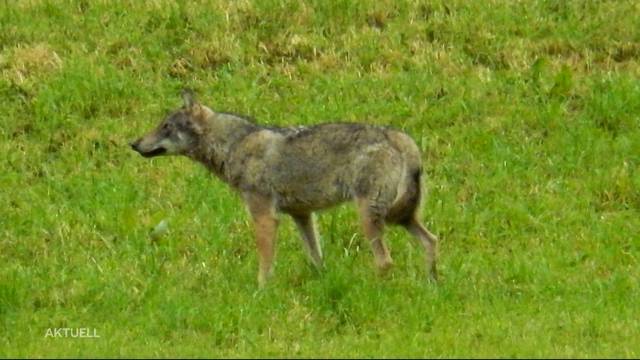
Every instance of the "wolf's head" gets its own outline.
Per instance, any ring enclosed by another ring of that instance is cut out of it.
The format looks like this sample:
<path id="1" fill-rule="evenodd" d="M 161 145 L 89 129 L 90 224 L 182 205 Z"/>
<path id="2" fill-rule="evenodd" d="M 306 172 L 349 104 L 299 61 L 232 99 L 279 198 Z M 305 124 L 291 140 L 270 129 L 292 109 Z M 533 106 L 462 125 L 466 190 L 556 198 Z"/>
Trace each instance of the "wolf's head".
<path id="1" fill-rule="evenodd" d="M 208 109 L 198 103 L 193 92 L 189 90 L 182 90 L 182 97 L 185 105 L 168 116 L 160 123 L 158 127 L 130 144 L 133 149 L 145 157 L 152 157 L 162 155 L 185 155 L 196 147 L 203 130 L 203 123 L 207 115 Z"/>

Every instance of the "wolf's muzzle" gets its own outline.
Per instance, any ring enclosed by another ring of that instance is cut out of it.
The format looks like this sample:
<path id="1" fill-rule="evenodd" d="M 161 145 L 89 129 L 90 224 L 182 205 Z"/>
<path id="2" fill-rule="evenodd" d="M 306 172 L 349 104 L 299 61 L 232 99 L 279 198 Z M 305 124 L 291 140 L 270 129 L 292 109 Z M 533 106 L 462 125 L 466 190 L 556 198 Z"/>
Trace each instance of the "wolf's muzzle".
<path id="1" fill-rule="evenodd" d="M 167 150 L 165 148 L 161 147 L 156 148 L 150 151 L 145 151 L 140 148 L 140 140 L 135 141 L 129 144 L 133 150 L 137 152 L 141 155 L 145 157 L 152 157 L 164 154 Z"/>

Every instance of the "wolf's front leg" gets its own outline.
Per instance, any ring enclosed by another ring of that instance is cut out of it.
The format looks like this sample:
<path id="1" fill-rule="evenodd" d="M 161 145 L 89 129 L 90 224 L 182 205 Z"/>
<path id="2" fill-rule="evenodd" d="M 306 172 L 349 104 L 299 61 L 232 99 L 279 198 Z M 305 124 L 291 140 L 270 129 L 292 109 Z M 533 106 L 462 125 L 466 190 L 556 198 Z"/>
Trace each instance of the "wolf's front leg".
<path id="1" fill-rule="evenodd" d="M 272 274 L 274 255 L 275 257 L 275 243 L 278 221 L 274 202 L 272 198 L 265 196 L 252 193 L 243 194 L 254 223 L 255 236 L 258 251 L 259 261 L 258 283 L 261 288 L 264 287 L 268 279 Z"/>

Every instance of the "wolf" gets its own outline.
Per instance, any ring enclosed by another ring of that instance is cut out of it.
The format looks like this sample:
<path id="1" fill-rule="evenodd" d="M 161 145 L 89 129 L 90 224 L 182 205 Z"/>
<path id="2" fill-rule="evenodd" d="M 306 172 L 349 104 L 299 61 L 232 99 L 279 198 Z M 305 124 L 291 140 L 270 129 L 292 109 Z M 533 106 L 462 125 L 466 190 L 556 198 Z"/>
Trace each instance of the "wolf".
<path id="1" fill-rule="evenodd" d="M 394 263 L 383 240 L 383 231 L 386 224 L 399 225 L 407 229 L 425 249 L 427 270 L 430 278 L 437 281 L 436 260 L 437 238 L 422 225 L 419 219 L 422 169 L 420 152 L 415 142 L 405 133 L 392 128 L 353 123 L 327 123 L 305 127 L 269 127 L 259 125 L 251 118 L 231 113 L 217 112 L 197 101 L 194 91 L 182 90 L 183 106 L 166 117 L 154 130 L 129 144 L 134 150 L 147 158 L 165 155 L 182 155 L 202 164 L 219 179 L 228 184 L 242 196 L 253 222 L 259 260 L 258 283 L 262 288 L 272 274 L 279 213 L 285 213 L 292 217 L 301 234 L 302 243 L 312 264 L 321 269 L 323 265 L 323 257 L 312 213 L 348 201 L 355 201 L 364 233 L 370 243 L 378 271 L 385 273 Z"/>

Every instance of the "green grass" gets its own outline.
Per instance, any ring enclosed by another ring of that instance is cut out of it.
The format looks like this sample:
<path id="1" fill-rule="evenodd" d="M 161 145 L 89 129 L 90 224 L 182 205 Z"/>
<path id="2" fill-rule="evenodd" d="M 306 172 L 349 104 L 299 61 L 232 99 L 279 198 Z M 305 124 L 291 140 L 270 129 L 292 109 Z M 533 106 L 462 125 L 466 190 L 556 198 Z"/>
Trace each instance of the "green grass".
<path id="1" fill-rule="evenodd" d="M 205 1 L 180 5 L 165 1 L 22 1 L 0 3 L 0 357 L 172 357 L 373 357 L 640 357 L 640 59 L 640 8 L 636 1 L 352 1 Z M 215 109 L 248 114 L 269 125 L 310 124 L 339 120 L 395 125 L 411 133 L 423 150 L 428 192 L 423 211 L 425 224 L 440 237 L 441 284 L 427 284 L 420 251 L 400 229 L 388 229 L 387 238 L 397 265 L 388 279 L 376 277 L 371 253 L 360 231 L 354 209 L 349 205 L 319 214 L 327 270 L 318 275 L 308 266 L 292 222 L 284 217 L 279 232 L 276 278 L 263 292 L 256 289 L 257 262 L 250 224 L 240 198 L 198 165 L 181 158 L 141 159 L 126 144 L 158 123 L 166 112 L 180 105 L 179 89 L 195 87 L 204 103 Z M 98 339 L 44 338 L 48 328 L 96 328 Z M 152 242 L 148 231 L 165 218 L 170 232 Z"/>

